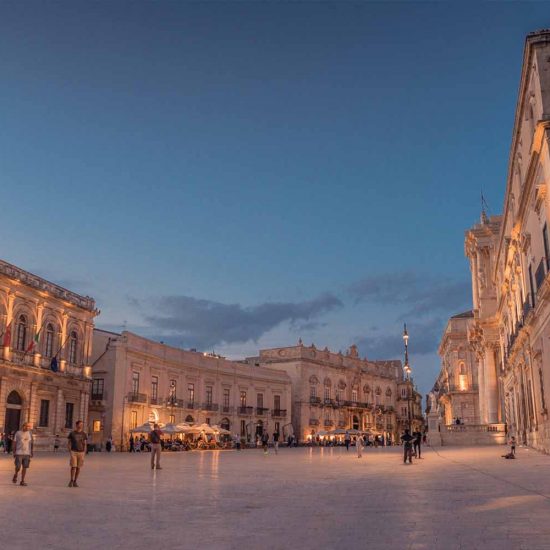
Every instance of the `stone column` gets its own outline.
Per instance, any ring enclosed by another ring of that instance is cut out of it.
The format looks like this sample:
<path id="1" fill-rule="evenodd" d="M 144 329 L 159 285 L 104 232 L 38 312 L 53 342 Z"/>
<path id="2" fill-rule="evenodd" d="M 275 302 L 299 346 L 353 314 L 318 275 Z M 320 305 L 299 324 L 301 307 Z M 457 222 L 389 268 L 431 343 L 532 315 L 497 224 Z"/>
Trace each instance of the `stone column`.
<path id="1" fill-rule="evenodd" d="M 54 425 L 54 435 L 57 435 L 64 428 L 63 415 L 63 409 L 64 397 L 62 389 L 58 389 L 57 393 L 56 406 L 56 411 Z"/>
<path id="2" fill-rule="evenodd" d="M 499 406 L 498 397 L 498 381 L 494 353 L 494 345 L 488 345 L 485 347 L 484 362 L 484 378 L 486 410 L 486 423 L 498 423 L 498 410 Z"/>
<path id="3" fill-rule="evenodd" d="M 485 373 L 484 352 L 476 353 L 476 357 L 478 362 L 478 376 L 479 398 L 479 418 L 480 424 L 487 424 L 488 420 L 487 409 L 487 401 L 485 393 Z"/>

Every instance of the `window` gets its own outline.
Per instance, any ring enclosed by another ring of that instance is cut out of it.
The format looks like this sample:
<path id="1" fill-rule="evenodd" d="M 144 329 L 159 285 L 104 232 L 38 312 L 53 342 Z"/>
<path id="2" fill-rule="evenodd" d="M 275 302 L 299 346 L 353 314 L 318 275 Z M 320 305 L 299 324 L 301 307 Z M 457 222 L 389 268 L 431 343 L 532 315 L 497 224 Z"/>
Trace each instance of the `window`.
<path id="1" fill-rule="evenodd" d="M 93 379 L 92 384 L 92 400 L 99 400 L 103 399 L 104 389 L 104 379 L 102 378 L 96 378 L 98 379 Z"/>
<path id="2" fill-rule="evenodd" d="M 69 363 L 74 364 L 78 363 L 77 362 L 78 337 L 76 333 L 77 332 L 73 331 L 70 333 L 69 350 Z"/>
<path id="3" fill-rule="evenodd" d="M 331 389 L 329 386 L 325 386 L 324 389 L 324 398 L 326 399 L 330 399 L 331 397 Z"/>
<path id="4" fill-rule="evenodd" d="M 405 387 L 402 387 L 401 390 L 401 397 L 407 397 L 407 391 Z"/>
<path id="5" fill-rule="evenodd" d="M 211 421 L 210 417 L 206 417 L 206 424 L 210 426 L 211 425 Z"/>
<path id="6" fill-rule="evenodd" d="M 42 427 L 47 427 L 49 424 L 49 407 L 50 401 L 48 400 L 41 400 L 40 405 L 39 426 Z"/>
<path id="7" fill-rule="evenodd" d="M 27 319 L 25 315 L 20 315 L 17 322 L 16 329 L 16 344 L 15 349 L 21 351 L 25 351 L 27 332 Z"/>
<path id="8" fill-rule="evenodd" d="M 175 422 L 175 415 L 170 415 L 169 418 L 169 422 L 172 424 L 176 423 Z"/>
<path id="9" fill-rule="evenodd" d="M 528 270 L 529 281 L 530 293 L 530 298 L 531 306 L 535 308 L 535 303 L 534 282 L 532 269 L 532 265 L 529 265 Z"/>
<path id="10" fill-rule="evenodd" d="M 279 422 L 275 422 L 274 432 L 276 433 L 280 433 L 280 424 Z"/>
<path id="11" fill-rule="evenodd" d="M 223 391 L 223 406 L 225 407 L 229 407 L 230 399 L 230 389 L 226 388 Z"/>
<path id="12" fill-rule="evenodd" d="M 194 384 L 192 383 L 188 383 L 188 400 L 190 403 L 194 403 L 194 399 L 195 395 L 194 390 Z"/>
<path id="13" fill-rule="evenodd" d="M 263 408 L 263 393 L 258 393 L 257 396 L 257 408 Z"/>
<path id="14" fill-rule="evenodd" d="M 53 349 L 54 347 L 54 343 L 55 331 L 53 326 L 50 322 L 46 327 L 45 351 L 44 354 L 47 358 L 53 357 L 54 353 Z"/>
<path id="15" fill-rule="evenodd" d="M 246 428 L 245 421 L 243 420 L 241 420 L 240 425 L 240 431 L 241 437 L 245 437 L 246 435 Z"/>
<path id="16" fill-rule="evenodd" d="M 279 395 L 274 395 L 274 410 L 279 411 L 280 411 L 281 407 L 281 396 Z"/>
<path id="17" fill-rule="evenodd" d="M 93 432 L 100 432 L 102 428 L 101 427 L 101 421 L 99 420 L 94 420 L 92 426 Z"/>
<path id="18" fill-rule="evenodd" d="M 132 393 L 136 396 L 139 392 L 139 388 L 140 376 L 139 372 L 134 371 L 132 374 Z"/>
<path id="19" fill-rule="evenodd" d="M 137 427 L 137 411 L 131 411 L 130 422 L 130 429 L 133 429 Z"/>
<path id="20" fill-rule="evenodd" d="M 152 376 L 151 381 L 151 399 L 156 401 L 158 398 L 158 376 Z"/>
<path id="21" fill-rule="evenodd" d="M 310 386 L 310 398 L 316 398 L 317 396 L 316 386 Z"/>
<path id="22" fill-rule="evenodd" d="M 547 225 L 546 222 L 543 228 L 543 242 L 544 246 L 545 260 L 547 271 L 549 270 L 550 266 L 549 262 L 550 260 L 550 251 L 548 239 L 548 232 Z"/>
<path id="23" fill-rule="evenodd" d="M 246 391 L 241 391 L 240 394 L 240 406 L 242 407 L 246 407 L 247 395 Z"/>
<path id="24" fill-rule="evenodd" d="M 209 386 L 206 386 L 206 401 L 207 405 L 212 405 L 213 392 L 213 388 L 211 385 L 207 385 Z"/>
<path id="25" fill-rule="evenodd" d="M 341 391 L 338 387 L 336 390 L 335 397 L 336 401 L 340 401 L 342 396 Z"/>
<path id="26" fill-rule="evenodd" d="M 405 407 L 401 407 L 401 415 L 403 416 L 407 416 L 407 408 Z"/>
<path id="27" fill-rule="evenodd" d="M 352 400 L 353 402 L 357 402 L 358 400 L 358 393 L 357 389 L 353 389 L 352 392 Z"/>
<path id="28" fill-rule="evenodd" d="M 73 425 L 73 420 L 74 404 L 69 402 L 66 403 L 65 412 L 65 428 L 70 429 L 72 429 Z"/>

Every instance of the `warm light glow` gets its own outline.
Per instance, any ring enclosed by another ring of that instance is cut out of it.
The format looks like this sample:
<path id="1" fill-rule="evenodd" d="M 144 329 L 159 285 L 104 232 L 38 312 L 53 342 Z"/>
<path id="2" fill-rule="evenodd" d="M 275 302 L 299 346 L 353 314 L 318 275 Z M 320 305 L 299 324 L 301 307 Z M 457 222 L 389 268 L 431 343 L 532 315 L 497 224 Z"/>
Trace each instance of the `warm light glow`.
<path id="1" fill-rule="evenodd" d="M 467 375 L 459 375 L 459 387 L 460 391 L 466 391 L 468 388 L 467 379 Z"/>

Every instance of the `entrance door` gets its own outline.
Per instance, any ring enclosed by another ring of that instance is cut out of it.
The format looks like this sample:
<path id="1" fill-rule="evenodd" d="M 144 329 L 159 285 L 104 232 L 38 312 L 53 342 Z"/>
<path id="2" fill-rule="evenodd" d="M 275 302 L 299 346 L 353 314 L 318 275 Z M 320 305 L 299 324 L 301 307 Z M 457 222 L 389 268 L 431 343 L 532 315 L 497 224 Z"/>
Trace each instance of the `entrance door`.
<path id="1" fill-rule="evenodd" d="M 21 410 L 13 408 L 6 408 L 5 428 L 5 432 L 10 433 L 18 431 L 20 427 Z"/>
<path id="2" fill-rule="evenodd" d="M 352 425 L 353 429 L 358 430 L 360 426 L 358 417 L 354 415 L 352 419 Z"/>

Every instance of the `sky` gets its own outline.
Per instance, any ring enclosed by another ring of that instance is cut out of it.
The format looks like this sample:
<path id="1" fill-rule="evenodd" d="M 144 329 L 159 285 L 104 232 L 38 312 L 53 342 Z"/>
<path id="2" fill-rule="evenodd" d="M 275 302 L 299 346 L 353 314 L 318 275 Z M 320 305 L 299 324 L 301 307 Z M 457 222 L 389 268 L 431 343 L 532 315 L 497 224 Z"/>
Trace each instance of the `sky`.
<path id="1" fill-rule="evenodd" d="M 403 358 L 402 325 L 407 322 L 413 376 L 421 392 L 429 391 L 439 370 L 437 348 L 448 317 L 471 308 L 470 273 L 463 246 L 465 230 L 479 220 L 481 190 L 493 215 L 501 211 L 525 34 L 550 25 L 550 3 L 244 2 L 38 2 L 0 3 L 0 186 L 2 201 L 0 257 L 80 293 L 94 297 L 101 312 L 95 325 L 114 331 L 128 330 L 181 347 L 212 351 L 234 358 L 256 355 L 259 349 L 303 343 L 345 351 L 354 342 L 368 359 Z"/>

